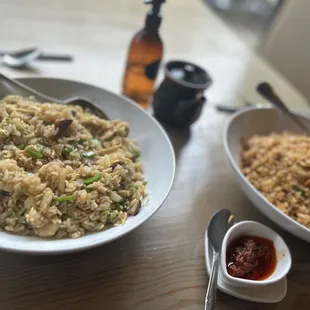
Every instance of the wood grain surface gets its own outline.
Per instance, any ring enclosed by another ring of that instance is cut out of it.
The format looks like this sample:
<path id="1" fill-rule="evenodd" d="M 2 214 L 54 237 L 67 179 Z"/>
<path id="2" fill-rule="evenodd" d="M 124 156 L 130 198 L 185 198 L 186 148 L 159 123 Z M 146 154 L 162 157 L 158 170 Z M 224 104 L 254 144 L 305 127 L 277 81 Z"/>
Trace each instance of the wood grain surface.
<path id="1" fill-rule="evenodd" d="M 204 232 L 211 215 L 220 208 L 229 208 L 236 216 L 237 220 L 257 220 L 277 230 L 286 240 L 292 252 L 293 265 L 288 277 L 288 295 L 281 303 L 266 305 L 242 301 L 222 293 L 218 294 L 218 310 L 242 309 L 253 310 L 259 309 L 274 310 L 309 309 L 310 299 L 310 249 L 308 244 L 295 238 L 277 227 L 252 206 L 239 189 L 224 159 L 222 140 L 223 127 L 229 116 L 217 113 L 213 107 L 214 102 L 234 102 L 250 60 L 259 70 L 249 84 L 248 95 L 252 92 L 250 83 L 263 77 L 282 87 L 293 103 L 302 102 L 302 97 L 275 72 L 256 56 L 207 8 L 198 0 L 169 0 L 163 10 L 164 19 L 161 32 L 165 43 L 165 59 L 182 58 L 198 63 L 209 71 L 215 82 L 207 94 L 209 101 L 199 121 L 188 130 L 177 130 L 167 129 L 177 155 L 177 169 L 175 182 L 172 191 L 162 208 L 147 222 L 130 234 L 109 244 L 92 250 L 68 255 L 39 257 L 0 252 L 0 310 L 31 309 L 83 310 L 120 309 L 151 310 L 202 309 L 208 279 L 205 268 L 204 249 Z M 70 64 L 38 62 L 26 71 L 18 71 L 2 67 L 1 71 L 11 76 L 51 76 L 79 80 L 119 92 L 128 42 L 143 23 L 145 9 L 141 1 L 127 0 L 58 0 L 46 2 L 35 0 L 2 0 L 1 5 L 1 19 L 0 36 L 3 48 L 19 48 L 31 45 L 38 45 L 47 52 L 67 53 L 75 55 L 75 62 Z"/>

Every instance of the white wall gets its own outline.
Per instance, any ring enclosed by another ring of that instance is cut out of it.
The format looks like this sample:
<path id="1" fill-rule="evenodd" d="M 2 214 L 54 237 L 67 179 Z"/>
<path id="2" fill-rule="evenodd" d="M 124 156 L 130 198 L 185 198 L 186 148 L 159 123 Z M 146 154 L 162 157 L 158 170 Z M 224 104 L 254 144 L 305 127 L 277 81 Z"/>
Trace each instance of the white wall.
<path id="1" fill-rule="evenodd" d="M 310 101 L 310 0 L 287 0 L 276 19 L 271 31 L 263 48 L 262 53 L 266 60 L 278 70 L 282 74 Z"/>

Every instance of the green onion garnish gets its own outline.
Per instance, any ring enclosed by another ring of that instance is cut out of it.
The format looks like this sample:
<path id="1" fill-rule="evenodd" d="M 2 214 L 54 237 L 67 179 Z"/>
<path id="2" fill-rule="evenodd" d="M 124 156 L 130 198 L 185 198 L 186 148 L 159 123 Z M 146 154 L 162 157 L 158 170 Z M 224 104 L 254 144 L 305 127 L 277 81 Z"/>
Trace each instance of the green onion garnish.
<path id="1" fill-rule="evenodd" d="M 136 184 L 130 183 L 128 186 L 128 188 L 133 188 L 138 189 L 139 188 Z"/>
<path id="2" fill-rule="evenodd" d="M 82 139 L 80 140 L 79 141 L 80 144 L 85 144 L 89 142 L 88 140 Z"/>
<path id="3" fill-rule="evenodd" d="M 84 183 L 85 185 L 89 185 L 100 180 L 102 176 L 101 174 L 98 174 L 96 175 L 85 180 L 84 179 Z"/>
<path id="4" fill-rule="evenodd" d="M 93 189 L 84 184 L 83 188 L 85 189 L 87 193 L 91 192 L 92 190 Z"/>
<path id="5" fill-rule="evenodd" d="M 43 159 L 44 157 L 43 153 L 41 152 L 36 151 L 31 148 L 32 147 L 28 147 L 25 149 L 27 154 L 31 157 L 35 159 Z"/>
<path id="6" fill-rule="evenodd" d="M 20 150 L 24 150 L 26 146 L 25 144 L 21 144 L 19 145 L 18 146 L 18 147 Z"/>
<path id="7" fill-rule="evenodd" d="M 67 196 L 60 196 L 56 198 L 57 203 L 58 202 L 73 201 L 75 199 L 75 195 L 71 195 Z"/>
<path id="8" fill-rule="evenodd" d="M 44 146 L 40 144 L 37 144 L 36 147 L 39 151 L 40 152 L 42 153 L 44 149 Z"/>
<path id="9" fill-rule="evenodd" d="M 69 154 L 75 150 L 75 147 L 73 146 L 68 146 L 67 148 L 67 146 L 63 148 L 63 153 L 65 154 Z"/>
<path id="10" fill-rule="evenodd" d="M 95 157 L 95 152 L 91 151 L 86 152 L 82 153 L 82 156 L 85 158 L 89 158 L 87 159 Z"/>
<path id="11" fill-rule="evenodd" d="M 72 144 L 75 148 L 78 148 L 78 142 L 76 141 L 72 141 L 71 145 Z"/>
<path id="12" fill-rule="evenodd" d="M 135 151 L 131 154 L 133 155 L 133 159 L 135 159 L 139 157 L 140 155 L 140 151 Z"/>
<path id="13" fill-rule="evenodd" d="M 15 216 L 15 212 L 13 210 L 9 210 L 11 211 L 8 211 L 7 216 L 10 217 Z"/>

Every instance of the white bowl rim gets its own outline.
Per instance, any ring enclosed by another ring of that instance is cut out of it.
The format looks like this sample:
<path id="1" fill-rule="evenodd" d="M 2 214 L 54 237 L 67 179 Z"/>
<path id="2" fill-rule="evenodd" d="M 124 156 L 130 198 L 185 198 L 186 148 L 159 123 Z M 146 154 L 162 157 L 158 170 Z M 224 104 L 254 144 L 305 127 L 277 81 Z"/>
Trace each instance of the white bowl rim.
<path id="1" fill-rule="evenodd" d="M 282 279 L 286 276 L 290 269 L 292 264 L 292 260 L 290 251 L 286 243 L 282 237 L 276 232 L 269 227 L 259 222 L 255 221 L 241 221 L 231 227 L 227 232 L 225 236 L 222 244 L 221 257 L 221 265 L 223 272 L 224 277 L 229 278 L 230 282 L 234 282 L 240 284 L 244 286 L 259 286 L 268 285 L 277 282 Z M 286 252 L 286 257 L 288 258 L 288 262 L 281 274 L 276 277 L 272 279 L 267 278 L 262 280 L 250 280 L 231 276 L 227 271 L 226 262 L 226 251 L 228 246 L 227 241 L 229 237 L 233 230 L 237 229 L 241 226 L 247 225 L 249 224 L 253 224 L 257 226 L 260 226 L 266 230 L 268 234 L 276 236 L 283 244 Z"/>
<path id="2" fill-rule="evenodd" d="M 99 86 L 72 79 L 66 79 L 44 76 L 46 77 L 24 77 L 16 78 L 18 81 L 27 83 L 27 81 L 39 81 L 43 80 L 48 81 L 59 81 L 65 83 L 74 83 L 81 84 L 88 87 L 95 88 L 100 91 L 104 91 L 110 95 L 119 97 L 145 114 L 145 115 L 150 121 L 154 122 L 162 134 L 166 141 L 171 153 L 173 166 L 172 168 L 171 181 L 162 199 L 155 209 L 153 209 L 145 219 L 138 221 L 129 228 L 118 233 L 106 240 L 98 238 L 86 245 L 79 245 L 71 246 L 66 249 L 30 249 L 14 247 L 14 244 L 7 246 L 0 245 L 0 250 L 17 253 L 20 253 L 34 255 L 50 255 L 67 254 L 86 250 L 106 244 L 118 239 L 136 229 L 152 217 L 160 208 L 168 197 L 173 185 L 175 177 L 176 165 L 175 153 L 170 139 L 160 123 L 151 115 L 147 113 L 144 109 L 139 106 L 132 100 L 122 95 L 113 92 Z M 94 234 L 99 234 L 105 231 L 91 233 Z M 53 240 L 48 240 L 48 242 L 53 242 Z"/>
<path id="3" fill-rule="evenodd" d="M 255 187 L 244 175 L 241 171 L 240 168 L 234 159 L 230 151 L 230 149 L 228 145 L 228 135 L 229 129 L 232 123 L 235 119 L 241 115 L 254 110 L 276 110 L 276 109 L 272 107 L 260 108 L 253 107 L 249 107 L 237 112 L 232 115 L 226 124 L 224 130 L 224 144 L 224 148 L 225 152 L 228 157 L 229 161 L 239 176 L 268 206 L 272 208 L 280 215 L 284 217 L 288 220 L 293 224 L 297 225 L 302 230 L 310 235 L 310 229 L 293 219 L 289 216 L 281 211 L 275 206 L 262 194 L 258 191 Z"/>

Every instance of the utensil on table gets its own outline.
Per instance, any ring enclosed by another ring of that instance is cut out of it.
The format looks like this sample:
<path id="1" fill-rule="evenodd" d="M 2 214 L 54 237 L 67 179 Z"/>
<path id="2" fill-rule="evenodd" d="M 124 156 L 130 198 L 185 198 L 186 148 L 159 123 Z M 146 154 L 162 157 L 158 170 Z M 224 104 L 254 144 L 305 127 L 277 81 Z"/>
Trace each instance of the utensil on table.
<path id="1" fill-rule="evenodd" d="M 209 223 L 207 233 L 209 241 L 212 245 L 214 249 L 214 254 L 210 276 L 206 295 L 205 300 L 205 310 L 211 310 L 215 309 L 216 301 L 217 282 L 218 270 L 220 259 L 222 244 L 224 238 L 226 233 L 230 227 L 234 224 L 234 218 L 230 211 L 226 209 L 222 209 L 214 214 Z"/>
<path id="2" fill-rule="evenodd" d="M 40 56 L 41 52 L 38 48 L 31 48 L 31 49 L 5 54 L 3 56 L 1 60 L 2 63 L 7 66 L 14 68 L 20 68 L 25 66 Z"/>
<path id="3" fill-rule="evenodd" d="M 35 60 L 55 61 L 63 61 L 68 62 L 73 61 L 73 57 L 71 55 L 63 54 L 52 54 L 41 52 L 37 58 Z M 17 54 L 15 53 L 21 54 L 33 49 L 34 48 L 26 48 L 17 51 L 1 50 L 0 51 L 0 56 L 3 56 L 7 54 Z"/>
<path id="4" fill-rule="evenodd" d="M 245 108 L 245 106 L 238 106 L 230 105 L 220 104 L 216 104 L 215 107 L 217 111 L 221 112 L 230 113 L 234 113 L 241 110 Z"/>
<path id="5" fill-rule="evenodd" d="M 267 104 L 258 103 L 254 104 L 254 103 L 252 104 L 247 104 L 244 106 L 236 106 L 221 104 L 216 104 L 215 107 L 219 112 L 232 113 L 238 112 L 246 108 L 252 107 L 253 108 L 262 108 L 270 106 Z"/>
<path id="6" fill-rule="evenodd" d="M 310 131 L 294 113 L 289 110 L 285 104 L 281 99 L 275 92 L 271 85 L 267 82 L 263 82 L 258 85 L 257 88 L 258 93 L 261 95 L 276 107 L 289 117 L 298 127 L 304 131 L 304 132 L 309 133 Z"/>
<path id="7" fill-rule="evenodd" d="M 170 61 L 165 66 L 165 78 L 153 96 L 153 104 L 154 114 L 156 118 L 165 123 L 174 127 L 187 127 L 197 120 L 200 115 L 206 99 L 203 94 L 206 89 L 212 84 L 212 79 L 204 69 L 194 64 L 181 61 Z"/>
<path id="8" fill-rule="evenodd" d="M 261 103 L 255 103 L 248 100 L 245 96 L 241 95 L 238 99 L 241 103 L 242 104 L 234 105 L 228 105 L 220 103 L 219 104 L 215 104 L 215 107 L 217 111 L 227 113 L 234 113 L 246 108 L 252 107 L 253 108 L 261 108 L 269 106 L 269 104 Z"/>
<path id="9" fill-rule="evenodd" d="M 80 106 L 84 109 L 88 109 L 89 110 L 95 115 L 101 118 L 105 119 L 109 119 L 109 117 L 99 108 L 92 102 L 89 99 L 82 97 L 77 96 L 62 100 L 51 97 L 41 93 L 41 92 L 37 91 L 26 85 L 25 85 L 18 81 L 12 79 L 0 73 L 0 80 L 4 81 L 4 82 L 9 84 L 15 88 L 18 88 L 22 90 L 27 92 L 35 97 L 38 101 L 53 102 L 60 104 L 71 105 L 76 105 Z"/>

